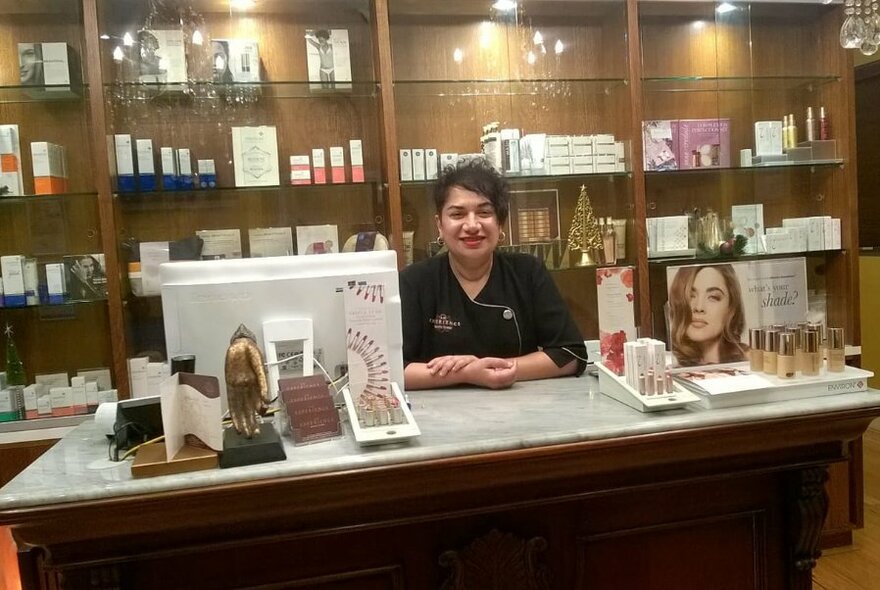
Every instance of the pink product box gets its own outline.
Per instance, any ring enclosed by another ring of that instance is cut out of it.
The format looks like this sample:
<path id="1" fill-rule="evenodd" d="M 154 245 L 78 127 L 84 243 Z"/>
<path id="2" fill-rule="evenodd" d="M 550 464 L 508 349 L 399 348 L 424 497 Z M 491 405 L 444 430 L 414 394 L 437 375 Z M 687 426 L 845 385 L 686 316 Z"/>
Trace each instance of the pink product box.
<path id="1" fill-rule="evenodd" d="M 678 121 L 678 135 L 679 159 L 680 169 L 691 169 L 729 167 L 731 162 L 730 145 L 730 119 L 726 118 L 718 119 L 694 119 Z"/>
<path id="2" fill-rule="evenodd" d="M 666 171 L 679 169 L 678 120 L 649 120 L 643 121 L 644 171 Z"/>

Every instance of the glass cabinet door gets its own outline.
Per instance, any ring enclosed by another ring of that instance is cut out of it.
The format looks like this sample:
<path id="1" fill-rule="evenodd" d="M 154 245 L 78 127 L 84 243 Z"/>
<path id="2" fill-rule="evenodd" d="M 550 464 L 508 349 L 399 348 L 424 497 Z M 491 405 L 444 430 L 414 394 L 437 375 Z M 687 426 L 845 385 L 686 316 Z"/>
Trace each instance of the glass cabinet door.
<path id="1" fill-rule="evenodd" d="M 806 320 L 845 327 L 850 335 L 856 327 L 844 301 L 852 301 L 850 278 L 857 274 L 854 245 L 849 238 L 849 207 L 854 192 L 849 165 L 848 90 L 845 53 L 838 47 L 840 8 L 816 3 L 639 2 L 639 22 L 642 59 L 644 170 L 654 335 L 666 339 L 668 318 L 666 311 L 668 267 L 680 264 L 795 257 L 805 259 L 808 292 L 795 295 L 808 303 Z M 688 230 L 687 243 L 674 243 L 667 236 L 678 225 Z M 828 220 L 821 235 L 807 230 L 824 218 Z M 800 235 L 795 226 L 804 226 L 803 240 Z"/>
<path id="2" fill-rule="evenodd" d="M 208 259 L 353 251 L 368 240 L 376 249 L 388 248 L 388 209 L 382 181 L 376 76 L 370 3 L 366 0 L 226 2 L 145 2 L 99 2 L 102 62 L 107 122 L 115 157 L 114 192 L 122 271 L 128 278 L 125 300 L 128 356 L 149 355 L 165 359 L 165 337 L 155 270 L 156 259 Z M 144 162 L 153 172 L 144 174 Z"/>
<path id="3" fill-rule="evenodd" d="M 625 1 L 552 1 L 490 2 L 391 0 L 390 13 L 396 116 L 402 169 L 401 186 L 405 251 L 412 253 L 407 263 L 438 253 L 432 186 L 438 170 L 468 155 L 484 152 L 511 183 L 511 210 L 501 249 L 531 253 L 545 261 L 585 337 L 597 338 L 596 269 L 601 266 L 635 264 L 630 147 L 632 141 L 628 81 Z M 590 262 L 571 245 L 581 246 L 581 233 L 570 234 L 579 201 L 584 204 L 583 194 L 590 199 L 592 228 L 609 221 L 620 239 L 605 258 L 602 251 L 590 252 Z"/>
<path id="4" fill-rule="evenodd" d="M 0 86 L 0 255 L 4 258 L 2 272 L 6 287 L 0 296 L 0 328 L 9 329 L 24 368 L 26 385 L 51 374 L 64 381 L 87 369 L 109 369 L 111 360 L 106 281 L 94 175 L 96 171 L 90 154 L 89 91 L 85 83 L 83 16 L 79 2 L 48 0 L 37 2 L 0 2 L 0 32 L 4 41 L 0 46 Z M 6 354 L 0 354 L 0 371 L 5 370 Z"/>

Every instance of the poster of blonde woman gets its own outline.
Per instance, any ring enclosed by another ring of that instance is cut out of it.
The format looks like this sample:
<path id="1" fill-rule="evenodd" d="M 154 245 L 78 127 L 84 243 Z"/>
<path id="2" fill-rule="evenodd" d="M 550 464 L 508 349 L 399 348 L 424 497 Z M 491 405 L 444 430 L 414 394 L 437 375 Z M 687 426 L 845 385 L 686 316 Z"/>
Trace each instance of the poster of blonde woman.
<path id="1" fill-rule="evenodd" d="M 689 366 L 746 361 L 749 329 L 777 324 L 790 325 L 813 318 L 808 318 L 806 267 L 804 258 L 692 265 L 667 268 L 668 301 L 667 312 L 669 343 L 679 366 Z"/>

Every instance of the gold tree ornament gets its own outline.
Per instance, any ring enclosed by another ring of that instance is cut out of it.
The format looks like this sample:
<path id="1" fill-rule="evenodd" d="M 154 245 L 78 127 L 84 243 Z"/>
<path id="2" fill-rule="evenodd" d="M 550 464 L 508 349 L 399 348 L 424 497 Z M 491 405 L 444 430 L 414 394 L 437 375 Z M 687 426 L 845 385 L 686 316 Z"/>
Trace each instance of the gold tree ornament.
<path id="1" fill-rule="evenodd" d="M 581 251 L 581 258 L 576 266 L 591 266 L 596 265 L 595 253 L 602 248 L 602 239 L 598 224 L 585 185 L 581 185 L 575 212 L 568 235 L 568 244 L 564 256 L 567 256 L 569 251 Z"/>

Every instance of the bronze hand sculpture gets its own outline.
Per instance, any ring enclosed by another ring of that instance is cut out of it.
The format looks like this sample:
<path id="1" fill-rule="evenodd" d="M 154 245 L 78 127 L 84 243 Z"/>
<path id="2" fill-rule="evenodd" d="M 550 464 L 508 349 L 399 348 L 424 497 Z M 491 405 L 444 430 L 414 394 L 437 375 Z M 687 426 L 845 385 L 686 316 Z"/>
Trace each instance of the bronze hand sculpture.
<path id="1" fill-rule="evenodd" d="M 231 338 L 225 361 L 225 376 L 229 409 L 233 425 L 237 433 L 249 439 L 260 432 L 260 420 L 258 416 L 264 412 L 268 405 L 268 394 L 267 381 L 264 369 L 264 357 L 256 342 L 256 337 L 245 325 L 241 324 Z"/>

